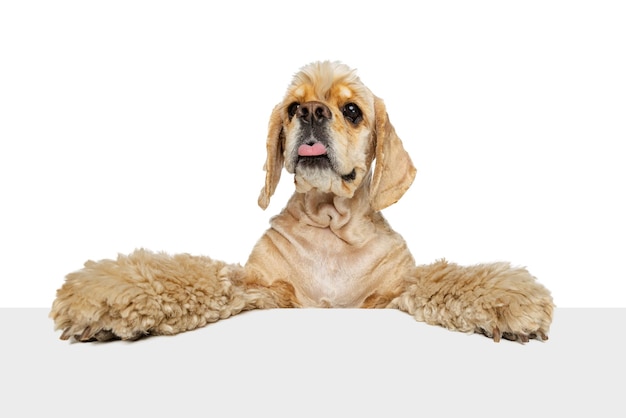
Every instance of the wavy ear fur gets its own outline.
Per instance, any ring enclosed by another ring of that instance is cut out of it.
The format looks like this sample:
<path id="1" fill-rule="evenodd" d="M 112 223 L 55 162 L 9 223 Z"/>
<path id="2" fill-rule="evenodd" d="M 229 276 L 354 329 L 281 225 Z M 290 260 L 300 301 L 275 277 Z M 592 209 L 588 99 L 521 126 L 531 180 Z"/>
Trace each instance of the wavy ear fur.
<path id="1" fill-rule="evenodd" d="M 284 137 L 282 129 L 283 120 L 280 105 L 276 105 L 273 110 L 270 118 L 266 146 L 267 155 L 264 169 L 266 172 L 265 184 L 261 191 L 258 200 L 258 204 L 263 210 L 268 207 L 271 197 L 274 193 L 280 178 L 284 161 L 283 150 Z"/>
<path id="2" fill-rule="evenodd" d="M 370 202 L 373 210 L 381 210 L 397 202 L 411 185 L 416 174 L 416 170 L 409 155 L 404 148 L 400 139 L 397 135 L 394 128 L 390 122 L 383 100 L 375 96 L 375 168 L 370 187 Z"/>

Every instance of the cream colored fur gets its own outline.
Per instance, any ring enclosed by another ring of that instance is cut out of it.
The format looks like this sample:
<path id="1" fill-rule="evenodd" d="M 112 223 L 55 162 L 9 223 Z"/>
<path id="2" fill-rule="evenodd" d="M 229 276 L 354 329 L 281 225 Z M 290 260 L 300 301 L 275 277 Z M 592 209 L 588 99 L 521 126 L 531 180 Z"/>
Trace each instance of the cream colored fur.
<path id="1" fill-rule="evenodd" d="M 545 340 L 551 323 L 554 305 L 549 291 L 524 269 L 500 263 L 464 267 L 441 260 L 430 265 L 417 266 L 403 238 L 388 225 L 380 211 L 399 200 L 412 183 L 416 171 L 389 119 L 383 101 L 370 92 L 353 70 L 341 63 L 324 61 L 307 65 L 296 74 L 283 100 L 272 112 L 268 130 L 265 184 L 259 197 L 259 205 L 266 209 L 284 168 L 295 179 L 295 192 L 281 213 L 271 219 L 269 228 L 257 243 L 244 266 L 183 254 L 173 256 L 141 250 L 114 260 L 88 261 L 82 270 L 69 274 L 58 292 L 50 314 L 63 339 L 74 338 L 80 341 L 139 338 L 148 335 L 169 335 L 191 330 L 250 309 L 292 307 L 342 307 L 393 308 L 405 311 L 421 321 L 459 331 L 483 333 L 498 342 L 502 337 L 525 342 L 532 338 Z"/>

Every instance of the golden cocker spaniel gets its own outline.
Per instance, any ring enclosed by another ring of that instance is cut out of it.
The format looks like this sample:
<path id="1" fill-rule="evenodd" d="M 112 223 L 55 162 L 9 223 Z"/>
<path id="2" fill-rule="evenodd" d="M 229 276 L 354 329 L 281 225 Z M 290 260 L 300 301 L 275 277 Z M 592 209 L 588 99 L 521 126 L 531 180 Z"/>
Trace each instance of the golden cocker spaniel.
<path id="1" fill-rule="evenodd" d="M 257 308 L 314 307 L 396 308 L 413 315 L 417 320 L 458 331 L 483 333 L 497 341 L 503 338 L 525 342 L 533 338 L 546 341 L 554 306 L 550 292 L 523 268 L 515 268 L 504 262 L 465 267 L 443 261 L 417 266 L 403 238 L 389 226 L 380 211 L 399 200 L 412 183 L 416 170 L 389 120 L 384 103 L 363 84 L 354 71 L 342 63 L 325 61 L 308 64 L 295 75 L 282 102 L 274 108 L 270 118 L 267 141 L 266 178 L 258 202 L 263 209 L 267 207 L 284 168 L 295 180 L 295 192 L 281 213 L 271 219 L 269 228 L 259 240 L 244 266 L 186 254 L 170 255 L 141 250 L 115 260 L 87 261 L 82 269 L 67 276 L 54 301 L 50 315 L 63 339 L 74 338 L 79 341 L 132 340 L 148 335 L 170 335 L 194 329 L 243 311 Z"/>

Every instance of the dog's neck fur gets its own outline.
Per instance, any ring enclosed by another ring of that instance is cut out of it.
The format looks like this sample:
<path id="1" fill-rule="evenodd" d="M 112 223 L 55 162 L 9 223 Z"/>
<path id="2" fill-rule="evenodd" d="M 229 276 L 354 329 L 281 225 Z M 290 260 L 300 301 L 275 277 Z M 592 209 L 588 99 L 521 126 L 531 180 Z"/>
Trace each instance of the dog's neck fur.
<path id="1" fill-rule="evenodd" d="M 371 209 L 369 202 L 369 180 L 361 184 L 351 198 L 338 196 L 329 192 L 321 192 L 316 189 L 312 189 L 305 193 L 294 193 L 284 211 L 302 224 L 318 228 L 328 228 L 339 238 L 348 244 L 356 246 L 365 245 L 375 234 L 375 226 L 374 221 L 380 221 L 383 217 Z"/>

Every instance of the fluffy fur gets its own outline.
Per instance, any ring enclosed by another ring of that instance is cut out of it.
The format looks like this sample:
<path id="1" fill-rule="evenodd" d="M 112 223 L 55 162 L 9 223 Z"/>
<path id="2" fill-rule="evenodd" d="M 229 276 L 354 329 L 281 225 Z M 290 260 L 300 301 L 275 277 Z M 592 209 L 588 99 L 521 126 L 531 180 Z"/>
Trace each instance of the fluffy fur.
<path id="1" fill-rule="evenodd" d="M 270 117 L 267 141 L 266 178 L 258 203 L 265 210 L 284 170 L 295 177 L 295 191 L 285 208 L 270 221 L 270 227 L 257 243 L 244 266 L 186 254 L 170 255 L 141 250 L 114 260 L 88 261 L 82 270 L 69 274 L 57 294 L 50 315 L 63 339 L 75 338 L 80 341 L 123 339 L 132 340 L 148 335 L 170 335 L 194 329 L 249 309 L 292 307 L 351 307 L 400 309 L 414 316 L 417 320 L 459 331 L 481 333 L 498 341 L 503 338 L 525 342 L 534 338 L 546 341 L 554 306 L 550 292 L 524 269 L 500 263 L 464 267 L 441 260 L 429 265 L 417 266 L 403 238 L 388 225 L 380 211 L 398 201 L 412 183 L 416 170 L 389 120 L 384 103 L 365 86 L 353 70 L 341 63 L 324 61 L 306 65 L 295 75 L 282 102 L 275 107 Z"/>

